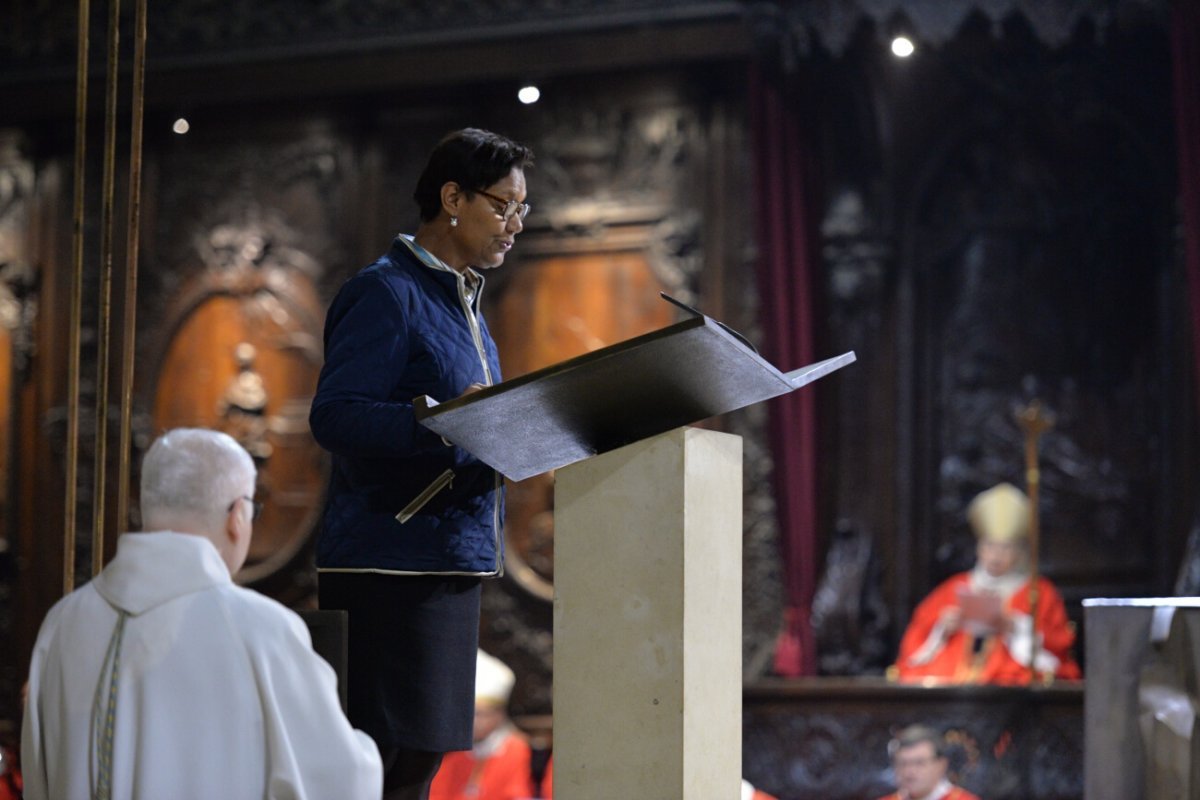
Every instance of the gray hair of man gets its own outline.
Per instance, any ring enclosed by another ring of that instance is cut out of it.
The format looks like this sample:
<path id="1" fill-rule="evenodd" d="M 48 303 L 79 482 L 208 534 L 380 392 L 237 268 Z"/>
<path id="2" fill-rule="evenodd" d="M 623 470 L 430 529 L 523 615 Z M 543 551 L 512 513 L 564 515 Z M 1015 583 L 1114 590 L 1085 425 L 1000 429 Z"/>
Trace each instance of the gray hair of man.
<path id="1" fill-rule="evenodd" d="M 248 452 L 227 434 L 212 430 L 193 428 L 177 428 L 164 433 L 151 445 L 142 462 L 140 503 L 144 530 L 171 530 L 213 536 L 221 531 L 234 503 L 240 498 L 253 496 L 257 470 Z M 243 513 L 248 518 L 253 512 L 252 504 L 245 501 Z"/>

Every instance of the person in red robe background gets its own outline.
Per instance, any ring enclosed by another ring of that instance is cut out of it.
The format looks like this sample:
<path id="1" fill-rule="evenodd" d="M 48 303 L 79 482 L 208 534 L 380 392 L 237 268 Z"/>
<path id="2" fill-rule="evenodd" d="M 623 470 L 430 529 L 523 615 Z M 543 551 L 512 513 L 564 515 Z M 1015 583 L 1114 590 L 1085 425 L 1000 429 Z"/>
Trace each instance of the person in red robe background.
<path id="1" fill-rule="evenodd" d="M 5 745 L 0 745 L 0 800 L 21 800 L 23 793 L 23 783 L 16 754 L 16 748 Z"/>
<path id="2" fill-rule="evenodd" d="M 454 751 L 445 755 L 431 785 L 429 800 L 521 800 L 535 796 L 531 765 L 532 752 L 529 743 L 508 717 L 507 705 L 515 680 L 514 672 L 500 660 L 480 650 L 477 655 L 475 705 L 474 744 L 472 751 Z"/>
<path id="3" fill-rule="evenodd" d="M 878 800 L 981 800 L 978 796 L 951 783 L 948 777 L 949 763 L 943 736 L 933 729 L 922 725 L 913 725 L 904 729 L 889 745 L 898 790 Z"/>
<path id="4" fill-rule="evenodd" d="M 902 639 L 894 674 L 902 682 L 989 684 L 1027 684 L 1034 677 L 1029 667 L 1034 628 L 1038 644 L 1033 665 L 1037 680 L 1082 678 L 1080 669 L 1070 654 L 1075 636 L 1059 593 L 1048 579 L 1039 576 L 1036 627 L 1031 616 L 1028 537 L 1029 505 L 1023 491 L 1004 482 L 974 497 L 966 512 L 977 541 L 975 569 L 955 575 L 938 585 L 917 607 Z"/>

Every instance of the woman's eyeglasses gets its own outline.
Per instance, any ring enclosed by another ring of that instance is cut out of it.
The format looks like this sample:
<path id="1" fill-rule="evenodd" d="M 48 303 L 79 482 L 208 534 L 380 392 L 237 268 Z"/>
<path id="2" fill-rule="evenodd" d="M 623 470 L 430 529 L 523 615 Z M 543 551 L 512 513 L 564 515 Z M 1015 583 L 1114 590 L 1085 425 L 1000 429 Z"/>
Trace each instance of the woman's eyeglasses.
<path id="1" fill-rule="evenodd" d="M 519 219 L 524 220 L 532 207 L 527 203 L 521 203 L 514 200 L 510 200 L 494 195 L 482 190 L 475 190 L 475 192 L 503 205 L 503 209 L 496 211 L 506 222 L 510 221 L 515 214 Z"/>

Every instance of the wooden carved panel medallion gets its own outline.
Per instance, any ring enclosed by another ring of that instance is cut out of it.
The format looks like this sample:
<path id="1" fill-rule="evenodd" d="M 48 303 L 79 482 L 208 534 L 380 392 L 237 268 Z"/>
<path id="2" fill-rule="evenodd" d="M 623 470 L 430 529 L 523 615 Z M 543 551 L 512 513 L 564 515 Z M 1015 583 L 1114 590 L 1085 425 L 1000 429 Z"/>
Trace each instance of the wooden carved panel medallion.
<path id="1" fill-rule="evenodd" d="M 183 308 L 159 363 L 153 407 L 154 428 L 159 431 L 176 426 L 205 426 L 225 431 L 238 440 L 254 458 L 258 470 L 257 499 L 264 503 L 264 513 L 256 524 L 249 557 L 236 579 L 243 584 L 265 579 L 289 563 L 304 546 L 316 524 L 326 477 L 324 456 L 308 431 L 307 416 L 321 361 L 318 320 L 321 314 L 308 280 L 299 273 L 246 271 L 234 285 L 210 273 L 210 285 L 200 287 L 180 304 Z"/>

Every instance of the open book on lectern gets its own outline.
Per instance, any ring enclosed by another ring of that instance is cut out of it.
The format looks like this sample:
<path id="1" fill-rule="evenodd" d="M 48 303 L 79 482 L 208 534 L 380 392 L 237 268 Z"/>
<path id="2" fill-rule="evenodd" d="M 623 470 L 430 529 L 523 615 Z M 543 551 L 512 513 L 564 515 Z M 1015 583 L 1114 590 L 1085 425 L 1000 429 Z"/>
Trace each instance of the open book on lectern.
<path id="1" fill-rule="evenodd" d="M 746 339 L 721 323 L 664 294 L 664 298 L 686 310 L 691 316 L 670 326 L 608 346 L 440 404 L 427 396 L 416 397 L 415 411 L 418 422 L 461 447 L 515 482 L 690 424 L 791 392 L 856 360 L 853 351 L 784 373 L 765 360 Z"/>

